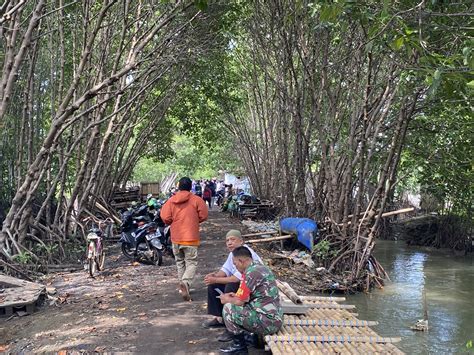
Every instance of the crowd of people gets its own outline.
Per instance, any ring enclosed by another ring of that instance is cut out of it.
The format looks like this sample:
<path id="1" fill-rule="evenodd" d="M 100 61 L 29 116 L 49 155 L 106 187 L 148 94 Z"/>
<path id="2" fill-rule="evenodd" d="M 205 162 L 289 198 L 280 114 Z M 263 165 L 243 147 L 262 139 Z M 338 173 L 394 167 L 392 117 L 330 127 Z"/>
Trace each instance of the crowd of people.
<path id="1" fill-rule="evenodd" d="M 204 281 L 208 288 L 208 312 L 211 318 L 202 325 L 207 328 L 225 328 L 224 333 L 219 336 L 218 340 L 224 342 L 233 341 L 228 345 L 220 348 L 221 352 L 231 354 L 246 354 L 248 344 L 255 344 L 255 340 L 262 336 L 276 333 L 281 328 L 283 317 L 275 277 L 268 267 L 264 265 L 261 259 L 249 246 L 245 245 L 240 230 L 231 230 L 226 234 L 225 241 L 229 255 L 220 269 L 205 276 Z M 212 191 L 210 185 L 215 184 L 215 191 L 218 186 L 216 182 L 211 180 L 206 182 L 196 181 L 184 177 L 179 180 L 178 190 L 163 206 L 160 213 L 163 221 L 171 226 L 171 237 L 173 250 L 178 271 L 179 291 L 185 301 L 191 301 L 190 289 L 194 281 L 197 268 L 197 259 L 200 242 L 199 224 L 205 221 L 208 217 L 207 201 L 212 208 Z M 202 195 L 198 193 L 197 186 L 201 187 Z M 211 192 L 204 196 L 207 187 Z M 206 200 L 210 194 L 210 203 Z"/>
<path id="2" fill-rule="evenodd" d="M 190 192 L 197 196 L 201 197 L 207 204 L 210 210 L 215 206 L 220 206 L 223 198 L 233 195 L 233 191 L 232 184 L 225 184 L 223 180 L 219 180 L 215 177 L 211 179 L 199 179 L 197 180 L 191 179 L 191 188 Z M 179 186 L 170 190 L 168 198 L 174 195 L 179 191 Z"/>

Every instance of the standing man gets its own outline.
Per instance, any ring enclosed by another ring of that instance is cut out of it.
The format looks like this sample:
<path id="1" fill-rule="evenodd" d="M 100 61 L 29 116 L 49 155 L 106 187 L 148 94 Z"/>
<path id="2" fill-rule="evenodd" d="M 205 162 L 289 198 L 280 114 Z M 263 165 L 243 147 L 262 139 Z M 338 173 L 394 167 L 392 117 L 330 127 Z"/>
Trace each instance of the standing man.
<path id="1" fill-rule="evenodd" d="M 227 330 L 233 334 L 233 342 L 227 347 L 220 348 L 221 352 L 233 354 L 247 352 L 247 347 L 244 330 L 259 336 L 274 334 L 278 332 L 282 325 L 283 315 L 279 299 L 279 293 L 273 273 L 264 265 L 254 263 L 252 259 L 252 254 L 246 247 L 241 246 L 234 249 L 232 253 L 234 265 L 242 274 L 242 279 L 239 289 L 236 293 L 226 293 L 220 296 L 220 301 L 224 304 L 223 313 L 223 317 Z"/>
<path id="2" fill-rule="evenodd" d="M 185 301 L 191 301 L 189 290 L 195 275 L 197 266 L 197 253 L 200 242 L 199 225 L 208 218 L 208 210 L 203 199 L 191 193 L 192 182 L 188 177 L 184 177 L 179 180 L 178 187 L 178 192 L 163 205 L 160 215 L 163 221 L 171 226 L 171 238 L 173 251 L 178 271 L 179 285 L 179 290 Z"/>

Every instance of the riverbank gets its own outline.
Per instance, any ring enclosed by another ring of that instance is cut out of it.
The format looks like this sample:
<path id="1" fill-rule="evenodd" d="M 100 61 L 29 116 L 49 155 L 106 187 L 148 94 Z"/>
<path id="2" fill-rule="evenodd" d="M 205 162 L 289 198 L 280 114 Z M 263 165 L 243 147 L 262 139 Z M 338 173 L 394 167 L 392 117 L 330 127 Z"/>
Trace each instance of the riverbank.
<path id="1" fill-rule="evenodd" d="M 427 246 L 437 248 L 442 248 L 451 249 L 454 254 L 458 256 L 464 255 L 474 251 L 474 242 L 472 238 L 472 232 L 473 228 L 472 223 L 469 219 L 454 215 L 426 214 L 390 223 L 385 234 L 385 239 L 396 240 L 405 240 L 407 244 L 418 246 Z"/>
<path id="2" fill-rule="evenodd" d="M 127 352 L 173 354 L 202 354 L 217 353 L 221 344 L 216 339 L 222 330 L 206 330 L 200 325 L 208 318 L 206 309 L 207 289 L 203 281 L 204 275 L 219 268 L 227 256 L 225 245 L 225 233 L 229 229 L 242 227 L 240 223 L 233 223 L 225 215 L 211 210 L 209 220 L 202 224 L 202 244 L 199 250 L 199 266 L 196 281 L 192 288 L 193 302 L 183 302 L 177 291 L 177 276 L 176 267 L 172 259 L 165 258 L 163 267 L 157 267 L 128 262 L 120 253 L 118 245 L 107 247 L 106 270 L 96 279 L 90 279 L 85 271 L 50 275 L 45 281 L 48 287 L 57 289 L 58 305 L 47 305 L 32 315 L 6 320 L 2 319 L 0 325 L 0 345 L 10 353 L 30 352 L 34 353 L 67 351 L 68 353 L 91 352 Z M 253 349 L 254 354 L 261 353 Z"/>

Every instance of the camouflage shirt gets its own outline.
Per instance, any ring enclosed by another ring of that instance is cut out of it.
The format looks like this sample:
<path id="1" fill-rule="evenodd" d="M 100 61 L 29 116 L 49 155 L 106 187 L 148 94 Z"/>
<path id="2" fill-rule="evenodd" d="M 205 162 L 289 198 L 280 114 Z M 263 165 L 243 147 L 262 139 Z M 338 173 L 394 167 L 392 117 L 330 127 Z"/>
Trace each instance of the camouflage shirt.
<path id="1" fill-rule="evenodd" d="M 279 293 L 273 273 L 265 266 L 257 263 L 252 263 L 245 271 L 237 295 L 242 300 L 248 300 L 246 306 L 254 310 L 258 313 L 262 313 L 267 317 L 271 319 L 280 320 L 282 319 L 282 312 L 279 299 Z"/>

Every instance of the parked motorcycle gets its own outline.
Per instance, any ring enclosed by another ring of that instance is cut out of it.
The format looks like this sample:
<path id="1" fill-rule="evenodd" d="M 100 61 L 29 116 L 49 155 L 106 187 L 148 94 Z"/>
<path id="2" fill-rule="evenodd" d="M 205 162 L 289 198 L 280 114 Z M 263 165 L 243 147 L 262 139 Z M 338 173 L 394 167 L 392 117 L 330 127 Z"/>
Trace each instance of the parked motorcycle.
<path id="1" fill-rule="evenodd" d="M 132 219 L 137 226 L 135 230 L 127 218 L 122 224 L 121 240 L 120 238 L 122 252 L 128 259 L 146 263 L 150 263 L 156 265 L 162 265 L 163 252 L 164 248 L 161 242 L 157 224 L 154 222 L 150 222 L 146 223 L 147 217 L 142 216 Z"/>
<path id="2" fill-rule="evenodd" d="M 163 249 L 164 253 L 168 254 L 169 256 L 174 257 L 174 254 L 172 249 L 171 234 L 170 226 L 168 225 L 162 225 L 164 226 L 159 226 L 157 230 L 160 236 L 160 240 L 163 246 Z"/>
<path id="3" fill-rule="evenodd" d="M 172 250 L 171 233 L 170 226 L 165 224 L 160 215 L 161 209 L 165 202 L 161 200 L 152 208 L 148 210 L 151 216 L 151 220 L 156 223 L 158 227 L 157 231 L 160 236 L 160 240 L 163 246 L 163 251 L 168 254 L 172 257 L 175 257 Z"/>

